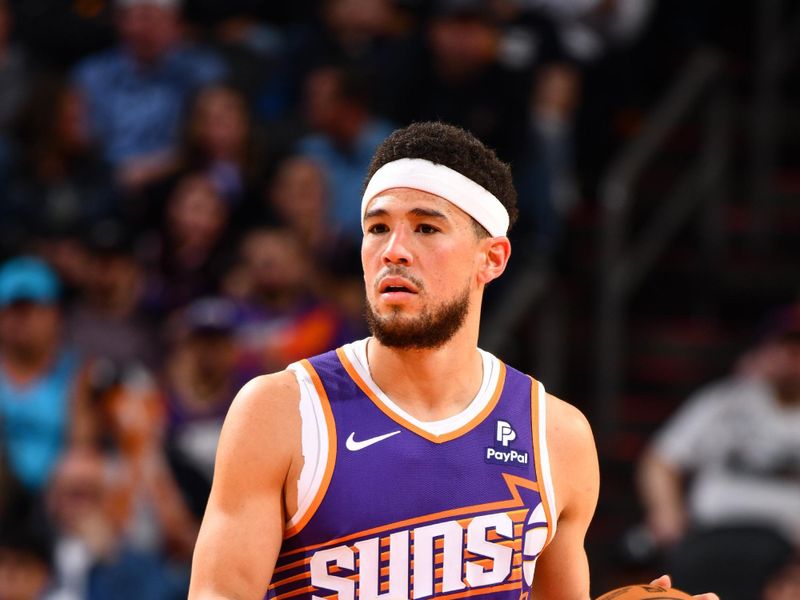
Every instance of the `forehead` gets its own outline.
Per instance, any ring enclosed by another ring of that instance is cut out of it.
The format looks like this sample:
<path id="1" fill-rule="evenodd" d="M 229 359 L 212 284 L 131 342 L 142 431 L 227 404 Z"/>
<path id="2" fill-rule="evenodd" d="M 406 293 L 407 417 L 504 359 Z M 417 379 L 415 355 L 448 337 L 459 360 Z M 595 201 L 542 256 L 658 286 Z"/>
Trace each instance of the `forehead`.
<path id="1" fill-rule="evenodd" d="M 427 192 L 411 188 L 392 188 L 376 195 L 367 205 L 365 215 L 368 216 L 376 211 L 393 216 L 401 216 L 422 209 L 440 213 L 445 217 L 457 221 L 470 222 L 472 218 L 461 209 L 443 197 Z"/>

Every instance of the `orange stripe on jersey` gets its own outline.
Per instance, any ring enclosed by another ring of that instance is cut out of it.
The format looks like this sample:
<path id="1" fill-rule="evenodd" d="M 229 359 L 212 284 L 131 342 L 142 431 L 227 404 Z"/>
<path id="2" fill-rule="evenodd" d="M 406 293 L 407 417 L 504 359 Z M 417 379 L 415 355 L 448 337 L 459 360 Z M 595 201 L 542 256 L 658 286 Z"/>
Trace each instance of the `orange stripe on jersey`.
<path id="1" fill-rule="evenodd" d="M 440 600 L 453 600 L 466 597 L 491 594 L 511 590 L 518 589 L 521 576 L 507 583 L 502 585 L 479 588 L 473 588 L 466 591 L 449 594 L 437 594 L 436 598 Z"/>
<path id="2" fill-rule="evenodd" d="M 352 540 L 377 534 L 395 529 L 403 529 L 416 524 L 431 522 L 445 518 L 471 514 L 475 515 L 488 512 L 525 506 L 518 489 L 520 487 L 540 492 L 538 484 L 518 476 L 505 473 L 501 473 L 511 494 L 511 499 L 488 503 L 475 505 L 440 512 L 391 523 L 351 534 L 335 539 L 296 549 L 281 555 L 282 557 L 286 557 L 305 552 L 310 552 L 328 546 L 334 546 Z"/>
<path id="3" fill-rule="evenodd" d="M 274 569 L 273 573 L 277 573 L 292 569 L 303 565 L 309 563 L 312 557 L 306 557 L 308 558 L 301 559 L 281 566 Z"/>
<path id="4" fill-rule="evenodd" d="M 328 451 L 327 462 L 322 481 L 311 504 L 298 523 L 284 531 L 284 539 L 297 534 L 306 526 L 318 509 L 327 491 L 331 481 L 336 460 L 336 454 L 337 442 L 335 425 L 329 399 L 319 376 L 310 362 L 305 359 L 300 362 L 310 376 L 316 391 L 319 397 L 321 406 L 323 410 L 328 436 Z"/>
<path id="5" fill-rule="evenodd" d="M 282 600 L 298 596 L 305 594 L 309 594 L 318 589 L 314 586 L 306 586 L 308 587 L 298 589 L 293 591 L 278 595 L 275 598 L 275 600 Z"/>
<path id="6" fill-rule="evenodd" d="M 456 438 L 468 432 L 481 423 L 495 407 L 500 397 L 505 381 L 506 369 L 504 364 L 499 360 L 500 370 L 497 385 L 490 400 L 481 412 L 463 426 L 456 430 L 442 435 L 433 434 L 417 426 L 388 408 L 377 396 L 358 373 L 346 355 L 343 349 L 339 348 L 336 352 L 339 359 L 348 374 L 356 384 L 375 405 L 380 410 L 388 417 L 399 424 L 420 436 L 435 443 L 443 443 Z"/>
<path id="7" fill-rule="evenodd" d="M 270 586 L 275 588 L 291 583 L 305 579 L 310 579 L 310 573 L 305 571 L 297 575 L 291 576 L 287 578 L 271 582 Z"/>
<path id="8" fill-rule="evenodd" d="M 531 377 L 531 403 L 532 425 L 532 436 L 534 451 L 534 465 L 537 481 L 540 485 L 539 490 L 541 500 L 544 511 L 547 524 L 547 536 L 545 542 L 545 548 L 551 540 L 553 533 L 553 523 L 551 523 L 551 516 L 549 500 L 543 478 L 543 471 L 541 463 L 541 446 L 542 436 L 540 435 L 540 415 L 539 411 L 540 401 L 546 402 L 546 398 L 540 399 L 540 387 L 537 381 Z"/>

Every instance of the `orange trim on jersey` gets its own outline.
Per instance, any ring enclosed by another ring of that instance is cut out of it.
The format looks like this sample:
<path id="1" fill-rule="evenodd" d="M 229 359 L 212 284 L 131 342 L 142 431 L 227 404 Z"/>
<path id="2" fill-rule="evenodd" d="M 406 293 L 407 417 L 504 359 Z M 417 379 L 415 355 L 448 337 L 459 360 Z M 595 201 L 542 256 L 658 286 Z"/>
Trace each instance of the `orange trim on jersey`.
<path id="1" fill-rule="evenodd" d="M 356 384 L 384 414 L 394 421 L 420 436 L 435 443 L 443 443 L 454 439 L 470 431 L 484 420 L 496 406 L 505 383 L 506 369 L 503 362 L 499 360 L 500 370 L 497 384 L 492 396 L 480 413 L 463 426 L 453 431 L 440 435 L 433 434 L 419 427 L 388 408 L 360 376 L 342 348 L 338 348 L 336 352 L 343 366 L 348 374 Z"/>
<path id="2" fill-rule="evenodd" d="M 281 572 L 295 568 L 306 564 L 310 562 L 311 557 L 306 557 L 308 558 L 301 559 L 281 566 L 274 569 L 273 574 Z"/>
<path id="3" fill-rule="evenodd" d="M 339 538 L 293 550 L 281 556 L 289 556 L 330 546 L 331 547 L 352 540 L 396 529 L 401 529 L 412 525 L 440 520 L 445 518 L 472 514 L 476 515 L 496 510 L 502 510 L 525 506 L 518 489 L 520 487 L 541 493 L 537 483 L 518 476 L 505 473 L 501 473 L 511 494 L 511 499 L 488 503 L 469 506 L 440 512 L 391 523 L 351 534 Z M 301 564 L 300 560 L 292 564 Z M 289 568 L 285 564 L 282 569 Z"/>
<path id="4" fill-rule="evenodd" d="M 284 539 L 296 535 L 305 527 L 316 512 L 326 493 L 331 481 L 336 460 L 337 438 L 333 415 L 329 399 L 319 376 L 313 366 L 306 358 L 299 362 L 309 375 L 319 398 L 324 415 L 328 436 L 328 451 L 326 468 L 320 485 L 311 504 L 297 523 L 284 531 Z"/>
<path id="5" fill-rule="evenodd" d="M 519 566 L 518 567 L 513 570 L 507 583 L 497 586 L 489 586 L 485 587 L 471 588 L 465 591 L 441 595 L 441 591 L 435 596 L 441 600 L 454 600 L 466 597 L 484 595 L 512 590 L 517 588 L 522 578 Z M 309 586 L 276 596 L 275 600 L 281 600 L 313 592 L 318 588 L 313 586 Z M 388 586 L 380 591 L 384 592 L 388 590 Z"/>
<path id="6" fill-rule="evenodd" d="M 472 588 L 466 591 L 448 594 L 438 594 L 435 596 L 441 600 L 453 600 L 466 597 L 492 594 L 505 591 L 517 589 L 521 580 L 521 576 L 509 580 L 509 583 L 497 586 L 493 586 Z M 513 572 L 512 573 L 512 577 L 514 577 Z"/>
<path id="7" fill-rule="evenodd" d="M 545 547 L 551 542 L 554 531 L 554 523 L 551 523 L 552 517 L 546 486 L 543 477 L 543 470 L 541 464 L 541 447 L 542 437 L 540 431 L 539 411 L 540 401 L 547 401 L 539 398 L 540 386 L 538 382 L 530 376 L 531 382 L 531 403 L 532 425 L 532 434 L 534 454 L 534 466 L 536 474 L 536 479 L 539 484 L 539 492 L 545 514 L 547 525 L 547 535 L 544 546 Z"/>

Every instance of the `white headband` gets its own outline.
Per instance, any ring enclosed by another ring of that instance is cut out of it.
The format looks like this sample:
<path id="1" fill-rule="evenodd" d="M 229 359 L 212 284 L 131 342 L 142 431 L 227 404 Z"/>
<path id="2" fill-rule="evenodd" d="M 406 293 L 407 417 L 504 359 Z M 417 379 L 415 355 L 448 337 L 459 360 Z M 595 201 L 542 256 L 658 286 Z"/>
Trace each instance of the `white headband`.
<path id="1" fill-rule="evenodd" d="M 441 197 L 450 202 L 472 217 L 494 237 L 506 235 L 509 225 L 509 215 L 502 203 L 491 193 L 471 179 L 448 167 L 424 159 L 404 158 L 385 164 L 379 168 L 371 178 L 362 198 L 361 208 L 362 228 L 367 206 L 370 200 L 382 192 L 394 188 L 410 188 L 430 193 Z"/>

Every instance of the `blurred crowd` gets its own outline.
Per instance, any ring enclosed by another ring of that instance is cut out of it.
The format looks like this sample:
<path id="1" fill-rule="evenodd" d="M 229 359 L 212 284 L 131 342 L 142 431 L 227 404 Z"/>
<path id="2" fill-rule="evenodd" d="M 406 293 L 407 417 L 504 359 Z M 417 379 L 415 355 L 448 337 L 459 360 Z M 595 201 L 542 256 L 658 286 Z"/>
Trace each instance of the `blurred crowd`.
<path id="1" fill-rule="evenodd" d="M 362 336 L 358 203 L 363 177 L 376 146 L 395 128 L 415 120 L 440 119 L 470 129 L 512 165 L 520 198 L 519 254 L 547 256 L 557 249 L 561 222 L 577 202 L 573 125 L 585 70 L 604 53 L 627 44 L 645 25 L 652 2 L 633 0 L 299 0 L 288 3 L 196 0 L 0 0 L 0 599 L 185 598 L 190 556 L 209 489 L 221 422 L 237 389 L 248 379 Z"/>
<path id="2" fill-rule="evenodd" d="M 800 304 L 778 310 L 766 318 L 755 344 L 743 355 L 731 374 L 696 391 L 658 432 L 640 461 L 638 482 L 646 518 L 646 525 L 654 545 L 661 552 L 663 567 L 684 590 L 712 589 L 727 600 L 791 600 L 800 597 Z"/>

